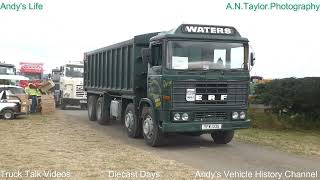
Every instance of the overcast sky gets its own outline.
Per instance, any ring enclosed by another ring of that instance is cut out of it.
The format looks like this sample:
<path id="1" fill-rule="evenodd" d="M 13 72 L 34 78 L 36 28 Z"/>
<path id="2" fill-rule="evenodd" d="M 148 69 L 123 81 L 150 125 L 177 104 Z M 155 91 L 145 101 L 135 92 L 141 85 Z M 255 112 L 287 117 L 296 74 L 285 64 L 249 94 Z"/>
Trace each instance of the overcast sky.
<path id="1" fill-rule="evenodd" d="M 256 54 L 256 63 L 250 75 L 258 75 L 269 78 L 320 76 L 320 60 L 319 56 L 320 50 L 320 27 L 319 22 L 320 12 L 261 11 L 257 12 L 226 10 L 226 3 L 236 1 L 223 1 L 203 0 L 199 1 L 187 0 L 163 0 L 159 1 L 149 0 L 129 0 L 99 1 L 89 0 L 85 2 L 60 0 L 43 1 L 37 0 L 45 6 L 43 11 L 25 11 L 21 12 L 0 10 L 0 61 L 17 64 L 21 61 L 28 62 L 44 62 L 46 71 L 69 61 L 79 61 L 83 59 L 83 53 L 98 48 L 132 38 L 135 35 L 152 32 L 169 30 L 176 27 L 182 23 L 186 23 L 233 26 L 238 29 L 241 35 L 248 38 Z M 28 3 L 33 1 L 18 0 L 9 2 L 23 2 Z M 271 2 L 267 0 L 259 2 Z M 289 0 L 285 2 L 293 2 Z"/>

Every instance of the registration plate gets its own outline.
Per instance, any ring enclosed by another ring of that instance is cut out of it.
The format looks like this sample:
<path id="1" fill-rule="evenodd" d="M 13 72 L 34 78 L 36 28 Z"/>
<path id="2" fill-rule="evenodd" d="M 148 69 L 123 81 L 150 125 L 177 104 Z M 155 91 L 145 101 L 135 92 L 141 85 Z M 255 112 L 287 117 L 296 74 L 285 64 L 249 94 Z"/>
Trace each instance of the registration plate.
<path id="1" fill-rule="evenodd" d="M 80 103 L 87 103 L 87 100 L 80 100 Z"/>
<path id="2" fill-rule="evenodd" d="M 202 124 L 202 130 L 206 130 L 217 129 L 221 129 L 222 128 L 222 124 Z"/>

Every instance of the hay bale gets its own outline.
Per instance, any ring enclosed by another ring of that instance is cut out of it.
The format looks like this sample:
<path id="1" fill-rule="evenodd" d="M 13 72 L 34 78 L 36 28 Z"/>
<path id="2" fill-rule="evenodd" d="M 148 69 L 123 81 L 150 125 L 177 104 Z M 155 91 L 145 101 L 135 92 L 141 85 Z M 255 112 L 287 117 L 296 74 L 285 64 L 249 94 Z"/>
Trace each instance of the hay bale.
<path id="1" fill-rule="evenodd" d="M 55 107 L 55 101 L 53 95 L 42 95 L 41 98 L 41 104 L 40 102 L 41 109 L 41 113 L 44 114 L 48 114 L 54 112 L 56 108 Z"/>

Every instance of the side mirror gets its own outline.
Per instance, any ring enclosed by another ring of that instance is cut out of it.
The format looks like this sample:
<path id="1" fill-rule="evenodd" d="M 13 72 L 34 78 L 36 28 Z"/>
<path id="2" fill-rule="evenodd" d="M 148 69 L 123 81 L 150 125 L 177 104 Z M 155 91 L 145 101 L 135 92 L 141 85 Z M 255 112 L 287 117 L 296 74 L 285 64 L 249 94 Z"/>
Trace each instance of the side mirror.
<path id="1" fill-rule="evenodd" d="M 149 48 L 142 48 L 141 52 L 142 60 L 143 64 L 147 64 L 151 62 L 151 49 Z"/>
<path id="2" fill-rule="evenodd" d="M 250 55 L 250 65 L 253 66 L 254 66 L 254 65 L 256 58 L 255 57 L 255 53 L 251 52 Z"/>

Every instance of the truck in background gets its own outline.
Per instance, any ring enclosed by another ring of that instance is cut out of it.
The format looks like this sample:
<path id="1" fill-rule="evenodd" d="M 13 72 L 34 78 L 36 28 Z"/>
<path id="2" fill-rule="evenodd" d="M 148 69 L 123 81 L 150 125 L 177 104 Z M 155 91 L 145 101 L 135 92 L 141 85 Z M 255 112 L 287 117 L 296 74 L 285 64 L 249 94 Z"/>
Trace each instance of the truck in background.
<path id="1" fill-rule="evenodd" d="M 13 64 L 1 63 L 0 64 L 0 85 L 10 85 L 21 86 L 21 81 L 26 81 L 30 80 L 26 77 L 19 75 L 17 75 L 16 69 L 14 65 Z"/>
<path id="2" fill-rule="evenodd" d="M 55 84 L 55 91 L 54 95 L 55 95 L 56 102 L 60 107 L 61 109 L 65 109 L 67 105 L 74 106 L 81 106 L 81 109 L 86 109 L 87 105 L 87 100 L 86 93 L 83 88 L 83 63 L 71 62 L 69 63 L 64 65 L 59 68 L 61 69 L 54 69 L 51 76 L 52 80 Z"/>
<path id="3" fill-rule="evenodd" d="M 16 75 L 16 69 L 14 65 L 13 64 L 1 63 L 0 61 L 0 75 Z"/>
<path id="4" fill-rule="evenodd" d="M 230 142 L 234 135 L 234 129 L 250 128 L 250 121 L 247 117 L 249 86 L 250 78 L 249 71 L 255 60 L 254 53 L 249 54 L 249 40 L 241 36 L 234 27 L 220 26 L 183 24 L 177 28 L 167 32 L 138 35 L 129 40 L 116 44 L 85 53 L 84 58 L 84 85 L 88 100 L 88 112 L 89 120 L 93 121 L 97 120 L 100 125 L 110 124 L 112 119 L 123 120 L 129 137 L 135 138 L 143 136 L 146 143 L 151 146 L 158 146 L 162 144 L 166 134 L 173 133 L 180 133 L 194 135 L 209 133 L 216 144 L 225 144 Z"/>
<path id="5" fill-rule="evenodd" d="M 24 76 L 30 79 L 28 80 L 21 80 L 20 82 L 20 86 L 24 88 L 28 86 L 29 83 L 33 83 L 36 87 L 40 85 L 43 77 L 43 71 L 44 71 L 43 67 L 43 63 L 38 63 L 24 62 L 20 62 L 20 75 Z"/>

